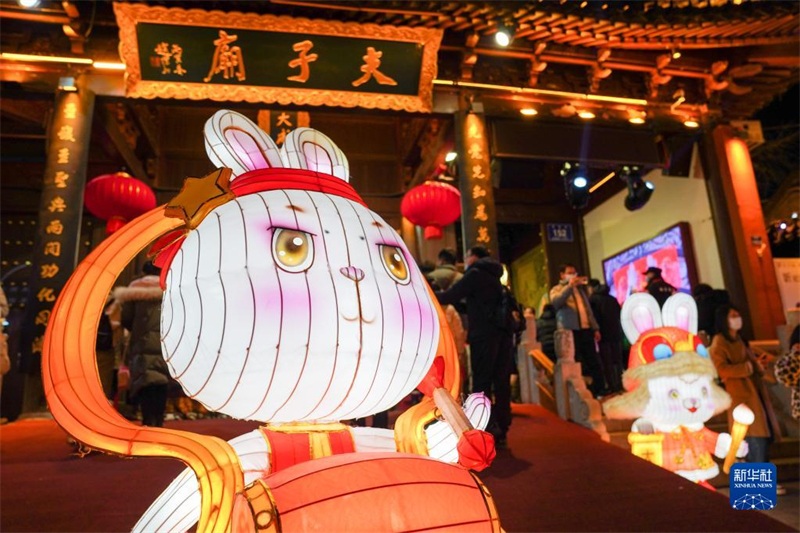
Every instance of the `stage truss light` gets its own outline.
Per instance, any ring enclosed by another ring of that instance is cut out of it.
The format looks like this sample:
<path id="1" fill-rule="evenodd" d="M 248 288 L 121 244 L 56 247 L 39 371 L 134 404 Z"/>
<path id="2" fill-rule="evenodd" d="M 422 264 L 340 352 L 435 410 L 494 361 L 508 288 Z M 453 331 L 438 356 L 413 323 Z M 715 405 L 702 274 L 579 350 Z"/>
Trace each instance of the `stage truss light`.
<path id="1" fill-rule="evenodd" d="M 624 166 L 619 172 L 620 177 L 625 180 L 627 185 L 628 193 L 624 201 L 625 208 L 630 211 L 635 211 L 641 209 L 649 200 L 655 188 L 653 183 L 642 178 L 640 169 L 636 166 Z"/>
<path id="2" fill-rule="evenodd" d="M 588 205 L 590 196 L 588 175 L 586 169 L 583 165 L 566 162 L 560 172 L 564 180 L 565 194 L 570 206 L 574 209 L 583 209 Z"/>

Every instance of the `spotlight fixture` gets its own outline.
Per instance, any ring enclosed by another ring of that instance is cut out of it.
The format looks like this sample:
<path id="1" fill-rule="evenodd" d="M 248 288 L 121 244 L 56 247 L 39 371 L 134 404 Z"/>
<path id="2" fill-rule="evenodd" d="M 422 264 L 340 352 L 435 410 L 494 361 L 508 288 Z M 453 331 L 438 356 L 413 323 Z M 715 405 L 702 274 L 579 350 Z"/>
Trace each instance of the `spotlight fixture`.
<path id="1" fill-rule="evenodd" d="M 520 113 L 524 116 L 534 116 L 538 114 L 538 111 L 534 108 L 530 107 L 526 107 L 521 109 L 520 108 Z"/>
<path id="2" fill-rule="evenodd" d="M 566 162 L 560 172 L 564 180 L 565 194 L 570 206 L 574 209 L 583 209 L 589 204 L 590 192 L 588 186 L 589 182 L 586 170 L 582 165 Z"/>
<path id="3" fill-rule="evenodd" d="M 673 49 L 671 52 L 672 59 L 676 60 L 679 59 L 680 59 L 681 55 L 682 55 L 679 49 Z"/>
<path id="4" fill-rule="evenodd" d="M 684 120 L 683 125 L 688 128 L 694 129 L 699 127 L 699 123 L 694 119 L 691 118 Z"/>
<path id="5" fill-rule="evenodd" d="M 596 115 L 592 112 L 587 110 L 583 110 L 579 112 L 578 111 L 578 115 L 581 119 L 588 120 L 594 119 Z"/>
<path id="6" fill-rule="evenodd" d="M 75 81 L 74 77 L 60 77 L 58 83 L 58 89 L 62 91 L 69 92 L 75 92 L 78 90 Z"/>
<path id="7" fill-rule="evenodd" d="M 654 190 L 654 183 L 644 180 L 641 175 L 639 167 L 635 166 L 625 166 L 620 170 L 619 174 L 627 183 L 628 194 L 624 201 L 625 208 L 630 211 L 635 211 L 642 208 L 649 200 Z"/>
<path id="8" fill-rule="evenodd" d="M 31 8 L 35 7 L 39 4 L 39 0 L 18 0 L 18 3 L 21 7 L 26 8 Z"/>
<path id="9" fill-rule="evenodd" d="M 797 212 L 793 212 L 791 215 L 791 217 L 793 220 L 797 220 L 798 218 L 798 214 Z"/>
<path id="10" fill-rule="evenodd" d="M 503 47 L 506 47 L 513 41 L 515 32 L 515 26 L 512 20 L 505 20 L 502 22 L 498 23 L 497 31 L 495 34 L 495 40 L 497 44 Z"/>
<path id="11" fill-rule="evenodd" d="M 637 116 L 638 117 L 632 117 L 629 119 L 629 123 L 636 125 L 640 125 L 645 123 L 645 119 Z"/>
<path id="12" fill-rule="evenodd" d="M 453 151 L 451 151 L 446 154 L 445 158 L 445 162 L 448 163 L 455 161 L 457 157 L 457 152 Z"/>

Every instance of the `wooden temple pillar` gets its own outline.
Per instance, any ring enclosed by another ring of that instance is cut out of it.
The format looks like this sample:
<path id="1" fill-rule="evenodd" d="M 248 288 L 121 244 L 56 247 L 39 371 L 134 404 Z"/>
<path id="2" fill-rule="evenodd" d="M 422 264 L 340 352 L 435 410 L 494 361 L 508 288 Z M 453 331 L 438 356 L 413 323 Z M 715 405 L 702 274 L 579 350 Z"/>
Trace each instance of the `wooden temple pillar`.
<path id="1" fill-rule="evenodd" d="M 785 323 L 784 315 L 762 209 L 749 150 L 744 140 L 729 125 L 718 125 L 704 139 L 705 172 L 708 178 L 710 202 L 718 240 L 723 256 L 721 261 L 726 288 L 734 305 L 741 306 L 744 322 L 743 335 L 755 339 L 775 339 L 777 334 L 776 327 Z"/>
<path id="2" fill-rule="evenodd" d="M 485 118 L 479 105 L 474 103 L 469 99 L 462 99 L 462 105 L 455 118 L 456 132 L 456 146 L 458 154 L 459 187 L 461 194 L 461 212 L 463 246 L 465 254 L 472 246 L 483 246 L 488 249 L 492 257 L 499 260 L 499 247 L 492 175 L 490 165 L 490 157 L 488 135 Z"/>
<path id="3" fill-rule="evenodd" d="M 44 336 L 52 310 L 58 297 L 77 264 L 84 194 L 95 96 L 81 83 L 76 85 L 72 78 L 63 78 L 56 95 L 52 118 L 48 131 L 46 159 L 35 244 L 31 256 L 31 276 L 29 296 L 22 331 L 20 370 L 26 375 L 22 411 L 28 413 L 46 410 L 41 378 L 41 355 Z"/>

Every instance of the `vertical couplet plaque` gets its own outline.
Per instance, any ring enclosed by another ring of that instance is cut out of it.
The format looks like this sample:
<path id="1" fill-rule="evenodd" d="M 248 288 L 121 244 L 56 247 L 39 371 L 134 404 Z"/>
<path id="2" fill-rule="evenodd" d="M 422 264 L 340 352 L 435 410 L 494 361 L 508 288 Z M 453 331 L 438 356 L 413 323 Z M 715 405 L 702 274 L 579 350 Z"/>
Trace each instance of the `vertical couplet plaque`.
<path id="1" fill-rule="evenodd" d="M 493 187 L 490 165 L 489 150 L 485 121 L 482 115 L 470 112 L 459 112 L 457 118 L 457 147 L 459 154 L 459 168 L 462 209 L 462 231 L 465 250 L 474 246 L 485 246 L 494 258 L 498 258 L 497 233 Z"/>
<path id="2" fill-rule="evenodd" d="M 38 374 L 45 331 L 55 302 L 75 267 L 77 260 L 83 205 L 83 201 L 94 100 L 94 94 L 83 88 L 74 92 L 59 91 L 56 97 L 52 122 L 50 128 L 44 178 L 39 210 L 37 235 L 32 255 L 32 267 L 29 297 L 22 334 L 20 370 L 28 374 Z"/>

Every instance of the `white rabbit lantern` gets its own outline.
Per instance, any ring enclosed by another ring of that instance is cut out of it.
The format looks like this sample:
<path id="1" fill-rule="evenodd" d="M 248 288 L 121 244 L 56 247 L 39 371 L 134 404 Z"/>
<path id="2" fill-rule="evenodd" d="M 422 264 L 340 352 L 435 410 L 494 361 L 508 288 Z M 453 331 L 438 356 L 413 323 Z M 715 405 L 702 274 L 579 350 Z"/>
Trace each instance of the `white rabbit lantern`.
<path id="1" fill-rule="evenodd" d="M 730 434 L 718 434 L 705 427 L 705 422 L 730 406 L 730 396 L 714 382 L 717 374 L 708 352 L 697 336 L 697 311 L 695 302 L 689 295 L 678 293 L 670 297 L 661 310 L 655 298 L 645 292 L 630 295 L 623 305 L 621 318 L 624 332 L 631 344 L 628 370 L 623 374 L 623 384 L 627 393 L 604 402 L 603 407 L 607 417 L 614 419 L 635 419 L 629 439 L 634 454 L 709 488 L 713 488 L 707 481 L 719 474 L 719 468 L 710 455 L 725 458 L 731 443 Z M 737 457 L 746 455 L 747 447 L 745 442 L 737 451 Z"/>
<path id="2" fill-rule="evenodd" d="M 443 313 L 400 237 L 380 216 L 369 210 L 349 183 L 347 158 L 327 136 L 305 127 L 291 131 L 281 149 L 248 118 L 228 110 L 211 116 L 204 129 L 209 159 L 222 167 L 201 178 L 188 178 L 175 200 L 140 217 L 105 241 L 79 265 L 56 305 L 43 352 L 43 383 L 53 415 L 68 432 L 91 447 L 123 455 L 177 457 L 190 465 L 145 512 L 134 531 L 188 530 L 197 522 L 199 530 L 350 530 L 355 526 L 380 531 L 446 528 L 465 523 L 499 532 L 499 519 L 489 493 L 469 470 L 486 468 L 494 456 L 493 440 L 485 429 L 490 404 L 483 395 L 471 395 L 462 408 L 452 401 L 460 393 L 456 350 Z M 152 240 L 164 294 L 161 320 L 162 350 L 170 371 L 188 395 L 213 411 L 266 424 L 229 442 L 168 428 L 141 427 L 122 418 L 104 400 L 95 369 L 94 338 L 104 298 L 119 272 Z M 397 419 L 394 429 L 348 427 L 338 421 L 364 417 L 389 409 L 417 387 L 427 396 Z M 436 420 L 440 402 L 442 415 L 458 424 Z"/>

